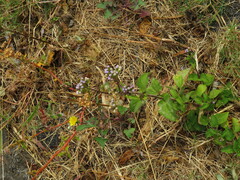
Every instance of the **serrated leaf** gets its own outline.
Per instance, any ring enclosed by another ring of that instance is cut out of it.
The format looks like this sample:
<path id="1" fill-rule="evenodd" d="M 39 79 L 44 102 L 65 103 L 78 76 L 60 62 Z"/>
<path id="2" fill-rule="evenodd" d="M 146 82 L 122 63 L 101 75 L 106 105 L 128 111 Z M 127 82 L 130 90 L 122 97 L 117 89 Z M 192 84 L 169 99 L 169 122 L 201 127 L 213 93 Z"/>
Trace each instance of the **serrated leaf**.
<path id="1" fill-rule="evenodd" d="M 186 80 L 186 78 L 189 72 L 190 72 L 190 68 L 188 68 L 181 71 L 178 71 L 176 75 L 173 76 L 174 83 L 178 86 L 176 87 L 182 88 Z"/>
<path id="2" fill-rule="evenodd" d="M 158 95 L 159 93 L 162 89 L 162 87 L 157 79 L 153 78 L 150 85 L 146 90 L 146 93 L 149 95 Z"/>
<path id="3" fill-rule="evenodd" d="M 233 125 L 232 129 L 233 127 L 233 132 L 235 133 L 240 132 L 240 120 L 235 118 L 232 118 L 232 127 Z"/>
<path id="4" fill-rule="evenodd" d="M 88 128 L 95 127 L 97 127 L 95 125 L 91 124 L 85 124 L 77 126 L 76 130 L 77 129 L 79 131 L 81 131 Z"/>
<path id="5" fill-rule="evenodd" d="M 226 123 L 228 118 L 229 112 L 223 112 L 225 113 L 220 113 L 212 115 L 210 118 L 210 123 L 211 127 L 218 127 L 218 126 L 223 124 Z"/>
<path id="6" fill-rule="evenodd" d="M 219 89 L 214 89 L 210 91 L 209 98 L 213 99 L 217 97 L 223 90 Z"/>
<path id="7" fill-rule="evenodd" d="M 148 84 L 149 78 L 148 77 L 149 73 L 143 73 L 137 80 L 136 84 L 139 88 L 141 92 L 145 92 Z"/>
<path id="8" fill-rule="evenodd" d="M 129 138 L 131 138 L 132 137 L 134 132 L 135 132 L 135 128 L 132 128 L 124 130 L 124 134 Z"/>
<path id="9" fill-rule="evenodd" d="M 197 96 L 201 96 L 207 89 L 207 86 L 203 84 L 202 84 L 198 85 L 198 86 L 196 90 L 196 94 Z"/>
<path id="10" fill-rule="evenodd" d="M 94 140 L 99 143 L 99 145 L 103 148 L 104 148 L 106 143 L 106 142 L 109 140 L 101 137 L 95 137 Z"/>

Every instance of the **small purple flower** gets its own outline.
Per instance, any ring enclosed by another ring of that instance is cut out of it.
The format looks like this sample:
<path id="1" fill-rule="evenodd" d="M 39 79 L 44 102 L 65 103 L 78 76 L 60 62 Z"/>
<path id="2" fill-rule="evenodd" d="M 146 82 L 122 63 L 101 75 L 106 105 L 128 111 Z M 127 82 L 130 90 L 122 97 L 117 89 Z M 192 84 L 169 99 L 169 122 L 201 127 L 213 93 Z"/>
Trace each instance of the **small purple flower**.
<path id="1" fill-rule="evenodd" d="M 121 66 L 117 65 L 116 66 L 112 68 L 113 67 L 107 66 L 104 70 L 104 72 L 107 77 L 107 80 L 112 80 L 119 75 L 119 74 L 121 70 Z"/>
<path id="2" fill-rule="evenodd" d="M 84 79 L 83 76 L 80 80 L 80 82 L 76 85 L 76 89 L 79 90 L 75 92 L 78 94 L 82 93 L 83 90 L 87 88 L 88 88 L 89 78 L 85 77 Z"/>

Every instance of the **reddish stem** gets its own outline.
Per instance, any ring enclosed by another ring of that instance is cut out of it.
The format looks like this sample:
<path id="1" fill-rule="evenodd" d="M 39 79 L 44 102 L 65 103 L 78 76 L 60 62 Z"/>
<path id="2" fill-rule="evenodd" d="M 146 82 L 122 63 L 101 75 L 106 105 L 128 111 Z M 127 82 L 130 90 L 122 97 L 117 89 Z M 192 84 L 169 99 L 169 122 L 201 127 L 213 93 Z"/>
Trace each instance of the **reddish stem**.
<path id="1" fill-rule="evenodd" d="M 45 169 L 56 156 L 67 147 L 70 142 L 75 136 L 77 133 L 76 129 L 74 132 L 68 139 L 65 143 L 59 150 L 55 152 L 47 162 L 48 163 L 43 164 L 45 165 L 43 166 L 39 169 L 35 175 L 31 180 L 36 180 L 36 179 L 41 172 Z M 82 121 L 84 113 L 84 108 L 80 115 L 80 119 L 79 119 L 82 124 Z"/>

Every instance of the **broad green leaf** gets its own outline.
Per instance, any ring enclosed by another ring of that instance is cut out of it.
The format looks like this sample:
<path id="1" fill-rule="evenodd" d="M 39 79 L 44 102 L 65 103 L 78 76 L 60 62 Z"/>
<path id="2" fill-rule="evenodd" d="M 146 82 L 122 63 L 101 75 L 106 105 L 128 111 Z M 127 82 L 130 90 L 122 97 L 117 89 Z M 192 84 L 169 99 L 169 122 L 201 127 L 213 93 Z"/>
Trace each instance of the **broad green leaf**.
<path id="1" fill-rule="evenodd" d="M 202 125 L 207 126 L 209 122 L 209 118 L 206 116 L 202 115 L 199 119 L 199 123 Z"/>
<path id="2" fill-rule="evenodd" d="M 188 68 L 181 71 L 178 71 L 176 75 L 173 76 L 174 83 L 176 84 L 178 88 L 182 88 L 186 80 L 186 78 L 190 71 L 190 68 Z"/>
<path id="3" fill-rule="evenodd" d="M 134 132 L 135 132 L 135 128 L 129 128 L 131 129 L 127 129 L 123 131 L 125 135 L 129 138 L 131 138 L 132 137 Z"/>
<path id="4" fill-rule="evenodd" d="M 220 113 L 212 115 L 210 118 L 210 125 L 213 127 L 218 127 L 218 126 L 223 124 L 226 123 L 228 118 L 229 112 L 223 112 L 225 113 Z"/>
<path id="5" fill-rule="evenodd" d="M 215 129 L 207 129 L 207 131 L 205 133 L 206 138 L 215 137 L 220 135 L 220 131 L 219 131 Z"/>
<path id="6" fill-rule="evenodd" d="M 221 149 L 222 152 L 228 153 L 231 154 L 229 153 L 234 153 L 233 146 L 234 145 L 231 145 L 227 146 Z"/>
<path id="7" fill-rule="evenodd" d="M 146 93 L 149 95 L 158 95 L 159 93 L 162 89 L 162 87 L 157 79 L 153 78 L 150 85 L 146 90 Z"/>
<path id="8" fill-rule="evenodd" d="M 206 129 L 205 126 L 199 124 L 198 121 L 198 112 L 195 110 L 191 110 L 187 115 L 187 120 L 184 125 L 184 128 L 188 130 L 189 131 L 204 131 Z"/>
<path id="9" fill-rule="evenodd" d="M 112 17 L 113 15 L 111 11 L 107 9 L 106 9 L 104 14 L 104 18 L 106 18 L 107 19 Z"/>
<path id="10" fill-rule="evenodd" d="M 85 124 L 77 126 L 76 130 L 77 129 L 79 131 L 81 131 L 88 128 L 95 127 L 97 127 L 95 125 L 91 124 Z"/>
<path id="11" fill-rule="evenodd" d="M 129 118 L 127 119 L 130 123 L 134 124 L 135 123 L 135 119 L 133 118 Z"/>
<path id="12" fill-rule="evenodd" d="M 117 107 L 119 112 L 121 115 L 125 114 L 128 109 L 128 108 L 123 106 L 119 106 Z"/>
<path id="13" fill-rule="evenodd" d="M 193 73 L 188 76 L 188 80 L 196 81 L 200 81 L 200 80 L 197 74 Z"/>
<path id="14" fill-rule="evenodd" d="M 107 3 L 99 3 L 98 5 L 97 3 L 97 8 L 106 9 Z"/>
<path id="15" fill-rule="evenodd" d="M 137 80 L 136 84 L 139 88 L 141 92 L 145 92 L 148 84 L 149 78 L 148 77 L 149 73 L 145 73 L 141 75 Z"/>
<path id="16" fill-rule="evenodd" d="M 233 127 L 233 132 L 235 133 L 240 132 L 240 120 L 235 118 L 232 118 L 232 127 L 233 125 L 232 129 Z"/>
<path id="17" fill-rule="evenodd" d="M 200 75 L 200 79 L 203 83 L 204 81 L 204 84 L 208 86 L 212 84 L 214 80 L 214 76 L 210 74 L 207 74 L 203 73 Z"/>
<path id="18" fill-rule="evenodd" d="M 216 102 L 216 107 L 220 107 L 225 105 L 229 102 L 228 98 L 223 98 L 225 99 L 221 99 Z"/>
<path id="19" fill-rule="evenodd" d="M 176 113 L 176 111 L 174 107 L 173 108 L 172 103 L 170 100 L 166 101 L 162 100 L 158 103 L 159 109 L 159 113 L 165 117 L 166 118 L 172 121 L 177 121 L 178 117 Z"/>
<path id="20" fill-rule="evenodd" d="M 139 111 L 141 107 L 145 104 L 145 101 L 140 99 L 140 97 L 134 96 L 127 96 L 128 99 L 130 99 L 130 105 L 129 103 L 130 109 L 131 112 L 135 112 Z"/>
<path id="21" fill-rule="evenodd" d="M 103 148 L 104 148 L 106 143 L 106 142 L 109 140 L 101 137 L 95 137 L 94 140 L 99 143 L 99 145 Z"/>
<path id="22" fill-rule="evenodd" d="M 106 9 L 108 5 L 111 6 L 112 6 L 112 2 L 110 1 L 106 1 L 108 2 L 104 2 L 97 4 L 97 8 Z"/>
<path id="23" fill-rule="evenodd" d="M 214 89 L 210 91 L 209 98 L 213 99 L 217 97 L 223 90 L 221 89 Z"/>
<path id="24" fill-rule="evenodd" d="M 179 95 L 179 93 L 174 89 L 170 89 L 170 93 L 172 96 L 172 97 L 176 99 Z"/>
<path id="25" fill-rule="evenodd" d="M 208 108 L 210 104 L 208 103 L 203 103 L 201 107 L 198 108 L 201 109 L 203 109 L 201 110 Z"/>
<path id="26" fill-rule="evenodd" d="M 233 142 L 233 149 L 239 156 L 240 154 L 240 138 L 239 138 Z"/>
<path id="27" fill-rule="evenodd" d="M 233 132 L 231 132 L 233 131 L 228 128 L 226 128 L 223 132 L 222 137 L 228 141 L 232 141 L 233 140 L 235 136 Z"/>
<path id="28" fill-rule="evenodd" d="M 203 84 L 202 84 L 198 85 L 198 86 L 196 90 L 196 94 L 197 96 L 201 96 L 207 89 L 207 86 Z"/>

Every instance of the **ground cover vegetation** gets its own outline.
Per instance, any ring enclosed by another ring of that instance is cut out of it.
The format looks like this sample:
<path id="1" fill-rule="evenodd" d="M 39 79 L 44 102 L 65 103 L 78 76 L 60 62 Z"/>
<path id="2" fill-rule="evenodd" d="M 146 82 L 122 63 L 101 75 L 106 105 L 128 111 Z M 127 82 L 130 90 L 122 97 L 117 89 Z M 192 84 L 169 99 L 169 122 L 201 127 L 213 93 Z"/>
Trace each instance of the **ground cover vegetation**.
<path id="1" fill-rule="evenodd" d="M 0 0 L 0 71 L 1 128 L 0 135 L 1 163 L 1 175 L 2 179 L 86 179 L 156 179 L 230 179 L 237 180 L 240 176 L 240 108 L 239 96 L 240 82 L 240 14 L 238 1 L 192 0 L 165 0 L 161 1 L 151 0 L 58 0 L 52 1 L 30 0 Z"/>

